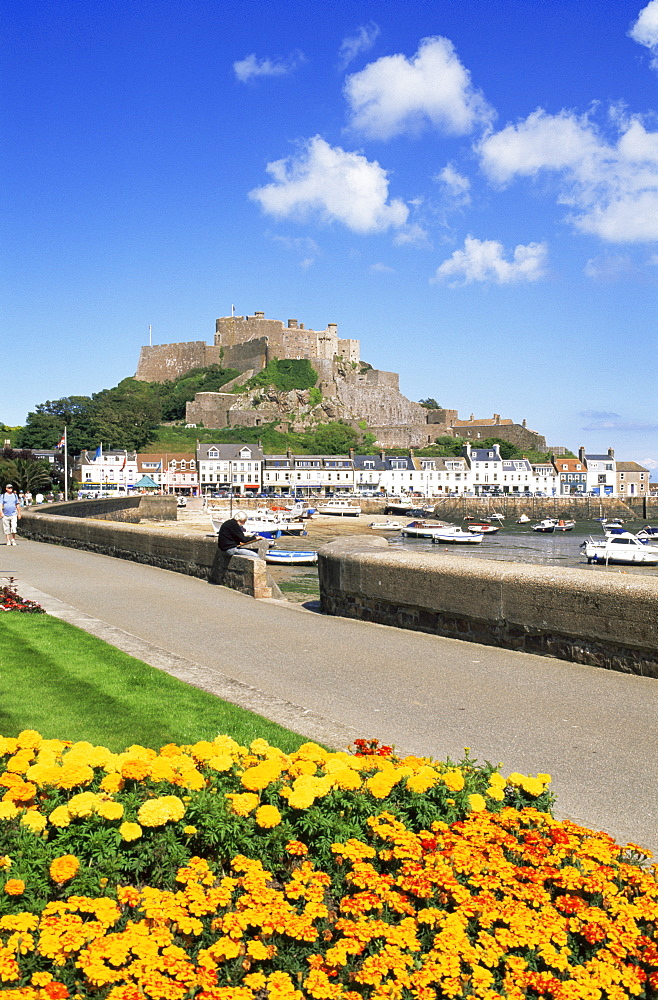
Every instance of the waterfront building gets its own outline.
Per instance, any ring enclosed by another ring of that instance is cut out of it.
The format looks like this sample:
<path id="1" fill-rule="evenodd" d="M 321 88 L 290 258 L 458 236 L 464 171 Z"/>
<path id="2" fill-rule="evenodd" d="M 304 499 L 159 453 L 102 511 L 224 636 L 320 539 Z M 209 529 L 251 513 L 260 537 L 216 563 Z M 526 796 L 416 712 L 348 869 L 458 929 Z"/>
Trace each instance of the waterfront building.
<path id="1" fill-rule="evenodd" d="M 533 475 L 535 491 L 544 493 L 548 496 L 554 496 L 559 494 L 560 490 L 560 478 L 555 464 L 548 460 L 547 462 L 533 463 Z"/>
<path id="2" fill-rule="evenodd" d="M 532 466 L 527 458 L 515 458 L 513 459 L 502 459 L 502 492 L 514 494 L 529 492 L 534 492 L 537 488 Z"/>
<path id="3" fill-rule="evenodd" d="M 464 446 L 464 455 L 469 463 L 471 471 L 471 488 L 477 496 L 482 493 L 502 491 L 503 479 L 503 461 L 500 454 L 500 445 L 496 443 L 492 447 L 482 448 L 474 448 L 468 441 Z"/>
<path id="4" fill-rule="evenodd" d="M 285 454 L 264 456 L 263 488 L 266 493 L 284 493 L 292 495 L 306 496 L 313 494 L 354 493 L 354 461 L 352 455 L 294 455 L 290 451 Z"/>
<path id="5" fill-rule="evenodd" d="M 635 462 L 618 462 L 616 464 L 616 482 L 617 494 L 620 498 L 637 496 L 641 497 L 649 495 L 649 482 L 650 474 L 649 470 Z"/>
<path id="6" fill-rule="evenodd" d="M 74 459 L 73 474 L 83 490 L 112 493 L 124 493 L 133 488 L 139 477 L 136 452 L 129 452 L 125 450 L 104 450 L 100 446 L 94 450 L 84 450 Z"/>
<path id="7" fill-rule="evenodd" d="M 607 454 L 586 454 L 584 447 L 579 447 L 579 460 L 585 464 L 587 472 L 587 492 L 597 496 L 614 496 L 616 492 L 616 467 L 614 449 L 609 448 Z"/>
<path id="8" fill-rule="evenodd" d="M 215 444 L 197 443 L 196 458 L 201 492 L 205 495 L 223 491 L 231 491 L 236 495 L 252 495 L 261 491 L 262 478 L 263 454 L 261 447 L 253 444 Z"/>
<path id="9" fill-rule="evenodd" d="M 162 492 L 181 494 L 192 496 L 197 495 L 199 490 L 199 482 L 196 458 L 193 453 L 152 452 L 137 454 L 138 470 L 141 475 L 148 476 L 159 486 Z"/>
<path id="10" fill-rule="evenodd" d="M 559 495 L 585 494 L 587 491 L 587 471 L 585 463 L 582 459 L 561 457 L 555 459 L 555 465 L 559 479 Z"/>

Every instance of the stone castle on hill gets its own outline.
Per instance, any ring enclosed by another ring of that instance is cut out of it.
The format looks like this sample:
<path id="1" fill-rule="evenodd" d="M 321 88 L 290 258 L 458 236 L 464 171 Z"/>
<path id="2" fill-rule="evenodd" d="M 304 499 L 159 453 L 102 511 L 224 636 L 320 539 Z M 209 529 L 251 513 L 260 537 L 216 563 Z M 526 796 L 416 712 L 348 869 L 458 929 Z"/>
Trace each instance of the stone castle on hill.
<path id="1" fill-rule="evenodd" d="M 377 370 L 360 359 L 360 341 L 339 338 L 337 325 L 331 322 L 323 332 L 310 329 L 290 318 L 286 326 L 280 321 L 266 318 L 262 311 L 249 316 L 230 316 L 217 319 L 213 346 L 201 341 L 142 347 L 135 379 L 162 382 L 172 380 L 193 369 L 215 364 L 240 371 L 240 376 L 223 387 L 223 392 L 199 392 L 193 401 L 187 403 L 186 422 L 206 427 L 259 426 L 274 421 L 284 429 L 302 430 L 316 423 L 342 419 L 357 426 L 365 422 L 381 448 L 424 447 L 442 435 L 457 436 L 474 440 L 497 436 L 524 449 L 546 450 L 545 438 L 525 426 L 497 416 L 482 420 L 459 420 L 456 409 L 428 409 L 399 393 L 399 374 Z M 240 392 L 235 390 L 274 359 L 307 359 L 319 374 L 317 386 L 323 395 L 319 403 L 309 390 L 280 391 L 261 387 Z"/>

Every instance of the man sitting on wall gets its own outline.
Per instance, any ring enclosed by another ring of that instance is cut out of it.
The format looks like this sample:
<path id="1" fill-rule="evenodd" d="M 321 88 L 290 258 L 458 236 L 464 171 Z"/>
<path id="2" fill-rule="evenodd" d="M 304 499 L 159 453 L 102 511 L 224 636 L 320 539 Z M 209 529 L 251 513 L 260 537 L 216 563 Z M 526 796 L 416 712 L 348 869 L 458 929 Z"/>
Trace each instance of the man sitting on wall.
<path id="1" fill-rule="evenodd" d="M 255 535 L 246 536 L 244 526 L 247 520 L 247 512 L 240 510 L 236 510 L 232 518 L 224 521 L 220 528 L 218 536 L 219 549 L 229 555 L 243 555 L 255 559 L 259 558 L 258 552 L 246 547 L 259 537 Z"/>

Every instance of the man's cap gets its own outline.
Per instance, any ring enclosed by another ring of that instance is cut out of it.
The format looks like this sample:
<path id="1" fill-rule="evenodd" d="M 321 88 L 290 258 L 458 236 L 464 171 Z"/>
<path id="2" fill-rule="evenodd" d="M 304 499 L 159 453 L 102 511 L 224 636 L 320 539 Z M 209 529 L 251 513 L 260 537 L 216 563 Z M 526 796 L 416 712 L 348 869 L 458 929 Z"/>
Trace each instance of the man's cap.
<path id="1" fill-rule="evenodd" d="M 13 489 L 13 488 L 12 484 L 6 484 L 6 489 L 9 488 Z"/>

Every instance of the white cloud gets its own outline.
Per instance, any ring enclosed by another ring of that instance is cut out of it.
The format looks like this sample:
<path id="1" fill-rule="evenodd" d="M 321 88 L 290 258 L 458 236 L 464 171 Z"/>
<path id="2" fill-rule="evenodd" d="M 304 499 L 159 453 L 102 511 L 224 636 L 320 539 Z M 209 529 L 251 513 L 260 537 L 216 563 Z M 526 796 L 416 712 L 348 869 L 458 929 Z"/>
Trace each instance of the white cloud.
<path id="1" fill-rule="evenodd" d="M 375 22 L 371 21 L 368 24 L 360 26 L 354 34 L 343 39 L 339 51 L 339 63 L 342 70 L 360 54 L 371 49 L 380 33 L 380 28 Z"/>
<path id="2" fill-rule="evenodd" d="M 625 254 L 602 254 L 588 260 L 584 268 L 585 275 L 594 280 L 608 283 L 633 273 L 635 269 L 631 258 Z"/>
<path id="3" fill-rule="evenodd" d="M 627 420 L 617 413 L 609 411 L 599 411 L 589 410 L 580 412 L 579 416 L 587 419 L 591 422 L 580 429 L 587 431 L 612 430 L 634 432 L 654 432 L 658 429 L 658 425 Z"/>
<path id="4" fill-rule="evenodd" d="M 376 273 L 380 273 L 385 274 L 394 273 L 394 268 L 391 267 L 381 262 L 377 262 L 370 267 L 371 272 Z"/>
<path id="5" fill-rule="evenodd" d="M 468 235 L 465 240 L 464 249 L 456 251 L 438 267 L 433 282 L 447 281 L 451 288 L 476 282 L 493 282 L 497 284 L 505 284 L 523 281 L 535 281 L 544 276 L 547 253 L 546 243 L 531 243 L 527 245 L 519 245 L 515 248 L 512 262 L 505 260 L 503 244 L 499 241 L 487 240 L 481 241 Z"/>
<path id="6" fill-rule="evenodd" d="M 452 164 L 448 164 L 436 175 L 435 179 L 441 186 L 444 197 L 450 204 L 454 208 L 463 207 L 470 204 L 471 200 L 470 191 L 471 185 L 469 179 L 458 172 Z"/>
<path id="7" fill-rule="evenodd" d="M 638 242 L 658 240 L 658 132 L 649 132 L 638 116 L 622 118 L 616 113 L 612 122 L 618 134 L 617 142 L 608 142 L 587 116 L 579 116 L 567 111 L 552 115 L 539 108 L 523 121 L 488 136 L 478 146 L 483 170 L 494 183 L 504 185 L 519 176 L 536 177 L 542 170 L 554 171 L 559 177 L 558 202 L 571 207 L 570 220 L 576 228 L 611 242 Z"/>
<path id="8" fill-rule="evenodd" d="M 477 125 L 491 121 L 492 111 L 480 92 L 472 86 L 470 74 L 460 62 L 450 41 L 442 36 L 422 39 L 417 53 L 410 60 L 401 54 L 383 57 L 371 63 L 361 71 L 348 77 L 345 84 L 345 94 L 350 106 L 352 127 L 370 138 L 385 139 L 402 134 L 418 132 L 428 124 L 449 134 L 462 135 L 471 132 Z"/>
<path id="9" fill-rule="evenodd" d="M 427 232 L 419 223 L 409 223 L 397 232 L 393 241 L 397 246 L 411 246 L 428 248 L 432 245 Z"/>
<path id="10" fill-rule="evenodd" d="M 266 57 L 259 60 L 253 53 L 240 60 L 233 63 L 233 69 L 239 81 L 246 82 L 258 77 L 266 77 L 281 76 L 290 74 L 301 64 L 306 61 L 302 52 L 296 51 L 290 55 L 287 59 L 283 59 Z"/>
<path id="11" fill-rule="evenodd" d="M 264 212 L 281 219 L 290 217 L 304 219 L 315 214 L 324 222 L 338 221 L 357 233 L 366 234 L 404 227 L 410 211 L 401 199 L 389 200 L 387 172 L 375 161 L 369 161 L 364 155 L 331 146 L 318 135 L 303 144 L 297 156 L 268 163 L 267 169 L 274 182 L 250 191 L 249 197 L 259 203 Z"/>
<path id="12" fill-rule="evenodd" d="M 314 264 L 320 253 L 319 245 L 309 237 L 288 237 L 277 234 L 268 234 L 269 238 L 286 249 L 296 254 L 303 254 L 302 258 L 299 263 L 302 268 L 306 269 Z"/>
<path id="13" fill-rule="evenodd" d="M 658 468 L 658 460 L 651 458 L 645 458 L 638 464 L 641 464 L 650 470 L 654 470 Z"/>
<path id="14" fill-rule="evenodd" d="M 632 39 L 650 50 L 653 56 L 651 66 L 658 70 L 658 0 L 652 0 L 641 10 L 637 20 L 632 27 L 629 34 Z"/>

